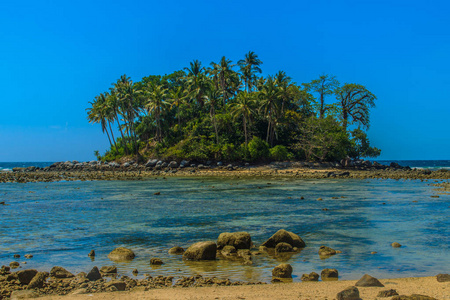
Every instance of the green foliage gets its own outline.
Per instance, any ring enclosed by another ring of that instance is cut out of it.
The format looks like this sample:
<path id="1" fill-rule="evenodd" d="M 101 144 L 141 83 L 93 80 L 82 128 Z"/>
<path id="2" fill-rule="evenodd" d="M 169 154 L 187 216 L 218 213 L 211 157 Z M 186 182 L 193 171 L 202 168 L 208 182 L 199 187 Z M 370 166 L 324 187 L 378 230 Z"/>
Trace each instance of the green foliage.
<path id="1" fill-rule="evenodd" d="M 293 157 L 293 153 L 289 153 L 288 149 L 284 146 L 282 145 L 278 145 L 270 149 L 270 158 L 277 161 L 284 161 L 289 159 Z"/>
<path id="2" fill-rule="evenodd" d="M 109 140 L 110 148 L 101 158 L 97 152 L 96 157 L 106 161 L 117 160 L 125 156 L 140 157 L 154 157 L 171 159 L 242 161 L 286 160 L 291 158 L 314 160 L 336 160 L 346 157 L 373 157 L 379 155 L 380 150 L 370 146 L 364 131 L 351 130 L 351 137 L 347 132 L 347 127 L 357 125 L 367 128 L 369 124 L 369 109 L 374 106 L 375 96 L 364 87 L 356 84 L 346 84 L 341 87 L 334 76 L 326 75 L 305 84 L 297 84 L 283 71 L 279 71 L 274 76 L 260 77 L 262 61 L 251 51 L 235 64 L 225 56 L 205 67 L 199 60 L 192 61 L 187 68 L 165 75 L 150 75 L 137 82 L 133 82 L 125 75 L 121 76 L 108 91 L 97 95 L 87 110 L 89 123 L 98 124 Z M 324 103 L 335 96 L 339 102 Z"/>
<path id="3" fill-rule="evenodd" d="M 251 161 L 263 161 L 269 158 L 270 153 L 269 148 L 269 144 L 261 139 L 261 138 L 254 136 L 250 141 L 248 144 L 248 150 L 250 157 Z"/>

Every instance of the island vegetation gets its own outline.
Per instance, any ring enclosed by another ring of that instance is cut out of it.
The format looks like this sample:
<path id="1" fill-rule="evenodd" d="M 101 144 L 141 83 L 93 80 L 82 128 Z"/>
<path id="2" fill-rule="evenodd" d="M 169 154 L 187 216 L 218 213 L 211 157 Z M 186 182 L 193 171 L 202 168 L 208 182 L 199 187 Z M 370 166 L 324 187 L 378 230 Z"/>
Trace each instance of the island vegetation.
<path id="1" fill-rule="evenodd" d="M 334 161 L 346 158 L 375 157 L 380 154 L 380 150 L 370 145 L 366 132 L 370 124 L 370 109 L 375 106 L 376 96 L 362 85 L 353 83 L 340 84 L 334 76 L 325 74 L 307 83 L 298 84 L 284 72 L 280 71 L 274 75 L 263 77 L 261 68 L 262 62 L 255 53 L 250 51 L 235 64 L 224 56 L 217 62 L 212 62 L 205 68 L 200 61 L 194 60 L 184 69 L 165 75 L 150 75 L 135 83 L 125 75 L 112 84 L 111 88 L 95 97 L 87 111 L 89 122 L 100 124 L 110 143 L 110 149 L 103 154 L 95 153 L 99 160 L 112 161 L 127 157 L 142 159 L 151 158 L 204 161 L 209 160 L 238 161 L 297 160 L 320 161 Z"/>

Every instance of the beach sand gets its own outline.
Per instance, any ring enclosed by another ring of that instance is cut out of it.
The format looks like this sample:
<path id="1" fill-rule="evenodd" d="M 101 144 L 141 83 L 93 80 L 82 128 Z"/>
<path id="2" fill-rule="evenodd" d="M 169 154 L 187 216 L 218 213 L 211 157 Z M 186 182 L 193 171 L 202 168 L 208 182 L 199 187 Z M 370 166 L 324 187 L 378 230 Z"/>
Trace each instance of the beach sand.
<path id="1" fill-rule="evenodd" d="M 79 300 L 90 299 L 99 299 L 103 300 L 110 299 L 116 300 L 123 299 L 312 299 L 336 299 L 336 294 L 350 286 L 354 286 L 357 280 L 348 280 L 343 281 L 317 282 L 286 283 L 282 283 L 262 285 L 240 286 L 228 286 L 185 288 L 172 288 L 154 289 L 147 291 L 138 290 L 122 292 L 59 296 L 49 296 L 38 299 L 55 300 L 68 300 L 75 299 Z M 413 278 L 385 279 L 379 279 L 386 287 L 359 287 L 360 299 L 391 299 L 391 297 L 385 298 L 376 297 L 380 291 L 392 289 L 396 290 L 400 295 L 406 295 L 417 294 L 429 296 L 438 299 L 450 299 L 450 282 L 438 282 L 436 277 L 417 277 Z"/>

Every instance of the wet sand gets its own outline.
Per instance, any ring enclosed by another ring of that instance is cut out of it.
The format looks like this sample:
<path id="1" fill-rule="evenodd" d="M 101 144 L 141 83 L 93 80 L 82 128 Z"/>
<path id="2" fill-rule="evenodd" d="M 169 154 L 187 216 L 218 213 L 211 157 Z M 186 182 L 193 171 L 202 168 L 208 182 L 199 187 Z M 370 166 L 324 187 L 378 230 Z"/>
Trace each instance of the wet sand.
<path id="1" fill-rule="evenodd" d="M 286 283 L 246 286 L 227 286 L 207 287 L 185 288 L 173 288 L 153 289 L 148 291 L 136 290 L 124 292 L 119 292 L 92 294 L 59 296 L 48 296 L 39 299 L 65 300 L 78 299 L 76 300 L 91 299 L 99 299 L 103 300 L 110 299 L 116 300 L 123 299 L 336 299 L 336 294 L 350 286 L 354 286 L 357 280 L 348 280 L 350 281 L 316 282 Z M 450 282 L 438 282 L 436 277 L 421 277 L 417 278 L 379 279 L 386 287 L 359 287 L 360 298 L 365 299 L 391 299 L 391 297 L 385 298 L 376 297 L 380 291 L 392 289 L 396 290 L 399 295 L 406 295 L 417 294 L 429 296 L 438 299 L 450 299 Z"/>

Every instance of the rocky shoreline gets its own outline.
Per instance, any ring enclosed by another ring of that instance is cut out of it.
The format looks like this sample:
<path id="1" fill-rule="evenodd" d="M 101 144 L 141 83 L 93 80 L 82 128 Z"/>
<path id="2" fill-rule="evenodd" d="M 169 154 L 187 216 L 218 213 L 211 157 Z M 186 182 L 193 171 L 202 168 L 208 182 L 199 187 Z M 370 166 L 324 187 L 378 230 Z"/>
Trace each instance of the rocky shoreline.
<path id="1" fill-rule="evenodd" d="M 17 262 L 13 262 L 8 266 L 2 266 L 0 270 L 0 299 L 21 299 L 57 295 L 80 295 L 122 291 L 135 292 L 143 292 L 156 289 L 231 286 L 264 285 L 264 282 L 233 282 L 228 279 L 210 278 L 197 275 L 188 277 L 182 276 L 177 277 L 171 276 L 151 276 L 145 273 L 143 279 L 137 279 L 138 270 L 133 271 L 134 278 L 124 275 L 119 275 L 116 266 L 93 267 L 88 273 L 82 272 L 75 275 L 62 267 L 55 266 L 48 272 L 29 269 L 14 271 L 21 266 Z M 169 254 L 181 256 L 183 261 L 209 261 L 218 259 L 231 260 L 239 260 L 244 265 L 252 265 L 253 256 L 271 252 L 277 256 L 297 252 L 306 247 L 306 243 L 297 234 L 281 229 L 274 234 L 257 248 L 253 244 L 250 234 L 246 232 L 227 232 L 221 233 L 216 241 L 205 241 L 194 243 L 185 250 L 180 247 L 174 247 L 168 250 Z M 366 274 L 349 289 L 345 289 L 337 295 L 338 299 L 353 299 L 346 294 L 359 296 L 358 288 L 371 287 L 386 287 L 378 279 Z M 320 275 L 314 272 L 301 275 L 301 281 L 305 282 L 330 281 L 336 281 L 340 278 L 338 270 L 326 268 L 321 271 Z M 292 282 L 292 265 L 285 263 L 281 263 L 272 269 L 272 283 Z M 125 262 L 133 260 L 136 255 L 131 249 L 119 247 L 109 253 L 108 258 L 113 262 Z M 326 246 L 321 246 L 317 251 L 322 260 L 342 252 Z M 395 290 L 380 290 L 379 297 L 388 297 L 398 295 Z M 438 282 L 448 283 L 450 279 L 450 274 L 440 274 L 435 277 Z M 155 265 L 164 264 L 159 258 L 152 258 L 149 263 Z M 91 251 L 87 256 L 95 257 L 95 251 Z M 419 299 L 433 300 L 432 297 Z M 32 259 L 32 256 L 24 256 L 28 259 Z M 417 299 L 415 298 L 397 298 L 401 299 Z M 14 258 L 20 258 L 19 254 Z"/>
<path id="2" fill-rule="evenodd" d="M 393 163 L 389 166 L 362 160 L 321 163 L 313 162 L 273 162 L 269 164 L 257 164 L 241 163 L 225 164 L 221 162 L 194 163 L 186 161 L 164 161 L 152 159 L 143 164 L 131 161 L 120 164 L 116 162 L 104 163 L 98 161 L 84 162 L 71 161 L 55 163 L 45 168 L 32 167 L 22 168 L 14 168 L 12 172 L 0 172 L 0 182 L 14 182 L 18 183 L 87 180 L 139 180 L 156 176 L 189 177 L 209 176 L 216 177 L 287 177 L 309 179 L 336 178 L 353 179 L 417 179 L 421 180 L 436 179 L 450 179 L 450 171 L 445 169 L 433 171 L 425 169 L 413 169 Z"/>

